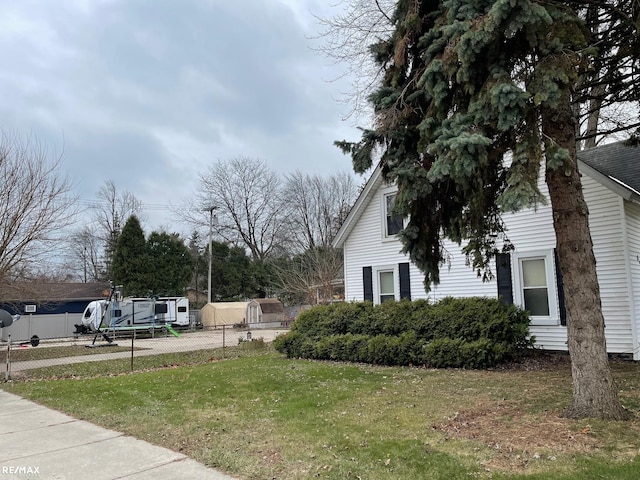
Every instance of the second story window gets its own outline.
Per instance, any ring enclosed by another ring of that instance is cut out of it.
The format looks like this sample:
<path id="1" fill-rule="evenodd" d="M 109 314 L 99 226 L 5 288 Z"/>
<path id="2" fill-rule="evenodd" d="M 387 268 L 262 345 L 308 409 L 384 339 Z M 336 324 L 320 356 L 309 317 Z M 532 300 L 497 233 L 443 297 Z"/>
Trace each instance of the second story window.
<path id="1" fill-rule="evenodd" d="M 394 193 L 385 195 L 384 200 L 386 224 L 385 227 L 385 236 L 390 237 L 395 235 L 399 233 L 404 227 L 403 222 L 403 217 L 399 214 L 393 212 L 393 208 L 396 196 L 397 194 Z"/>

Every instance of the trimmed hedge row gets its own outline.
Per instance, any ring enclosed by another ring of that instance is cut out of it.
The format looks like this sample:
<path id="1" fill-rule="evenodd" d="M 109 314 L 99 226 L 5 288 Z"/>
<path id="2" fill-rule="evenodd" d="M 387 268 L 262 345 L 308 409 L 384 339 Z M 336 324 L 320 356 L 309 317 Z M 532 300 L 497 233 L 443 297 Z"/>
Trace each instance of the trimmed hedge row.
<path id="1" fill-rule="evenodd" d="M 515 306 L 502 304 L 499 300 L 479 297 L 463 298 L 448 297 L 436 303 L 430 303 L 426 300 L 390 302 L 375 306 L 369 302 L 335 304 L 318 306 L 301 313 L 289 332 L 276 338 L 274 344 L 276 349 L 290 358 L 303 358 L 368 363 L 386 365 L 425 365 L 438 368 L 489 368 L 517 357 L 524 349 L 533 346 L 534 339 L 529 337 L 529 319 L 526 312 Z"/>

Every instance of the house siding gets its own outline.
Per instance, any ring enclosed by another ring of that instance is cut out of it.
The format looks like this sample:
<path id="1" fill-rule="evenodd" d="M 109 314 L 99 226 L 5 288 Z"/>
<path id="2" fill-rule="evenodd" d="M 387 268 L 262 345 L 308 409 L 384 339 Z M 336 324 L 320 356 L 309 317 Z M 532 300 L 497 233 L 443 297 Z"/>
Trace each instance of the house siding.
<path id="1" fill-rule="evenodd" d="M 632 288 L 633 297 L 630 301 L 633 309 L 632 322 L 634 322 L 635 332 L 640 331 L 640 205 L 633 203 L 625 202 L 625 209 L 627 230 L 629 269 L 629 277 Z M 640 353 L 636 342 L 633 353 L 635 360 L 640 360 Z"/>
<path id="2" fill-rule="evenodd" d="M 633 310 L 640 311 L 639 298 L 634 301 L 629 286 L 625 248 L 624 207 L 620 197 L 585 174 L 582 178 L 585 197 L 590 210 L 590 223 L 597 264 L 597 272 L 600 285 L 608 348 L 611 353 L 627 353 L 633 351 L 633 340 L 630 315 Z M 381 197 L 384 189 L 379 187 L 370 194 L 369 204 L 363 206 L 363 212 L 344 242 L 345 262 L 345 300 L 350 301 L 360 301 L 364 297 L 362 274 L 363 267 L 393 265 L 408 261 L 408 257 L 400 252 L 402 246 L 398 240 L 383 240 L 381 223 L 383 216 Z M 410 269 L 411 299 L 427 298 L 437 300 L 447 296 L 465 297 L 470 296 L 497 297 L 497 283 L 495 279 L 485 283 L 466 264 L 464 255 L 458 245 L 447 241 L 444 246 L 450 255 L 450 262 L 441 267 L 440 275 L 441 283 L 426 293 L 423 282 L 425 276 L 412 263 Z M 508 238 L 514 246 L 514 254 L 519 255 L 542 251 L 552 252 L 556 245 L 550 204 L 504 215 Z M 567 350 L 567 331 L 565 326 L 560 325 L 559 307 L 551 315 L 559 320 L 557 325 L 531 325 L 531 333 L 540 347 L 553 350 Z M 640 206 L 633 205 L 628 208 L 629 225 L 628 230 L 635 243 L 631 247 L 633 258 L 640 257 Z M 635 260 L 632 276 L 636 292 L 640 287 L 640 262 Z M 549 198 L 542 171 L 539 187 L 542 193 Z M 560 305 L 556 289 L 556 305 Z M 517 274 L 512 268 L 512 276 Z"/>
<path id="3" fill-rule="evenodd" d="M 620 197 L 589 177 L 583 176 L 583 186 L 590 213 L 589 219 L 596 259 L 596 267 L 600 290 L 608 350 L 613 353 L 630 353 L 633 349 L 633 340 L 630 315 L 631 309 L 630 300 L 632 296 L 629 290 L 626 255 L 626 233 L 623 201 Z"/>
<path id="4" fill-rule="evenodd" d="M 382 187 L 371 196 L 370 202 L 365 207 L 362 215 L 346 240 L 344 246 L 345 292 L 345 301 L 361 301 L 364 297 L 362 268 L 372 266 L 388 266 L 409 262 L 408 255 L 401 253 L 402 245 L 398 239 L 383 239 L 381 221 L 383 217 L 382 202 Z M 451 255 L 451 263 L 441 267 L 441 284 L 432 287 L 428 294 L 424 287 L 424 275 L 414 264 L 410 264 L 409 272 L 412 300 L 425 299 L 437 300 L 447 296 L 497 296 L 495 285 L 484 283 L 471 272 L 458 245 L 452 242 L 446 242 L 446 249 Z"/>
<path id="5" fill-rule="evenodd" d="M 623 218 L 620 197 L 589 177 L 582 177 L 584 195 L 589 209 L 589 221 L 596 259 L 596 268 L 600 288 L 608 350 L 613 353 L 627 353 L 632 350 L 633 340 L 631 333 L 629 294 L 626 278 L 626 267 L 624 251 Z M 550 204 L 538 207 L 535 211 L 528 210 L 505 216 L 505 222 L 508 227 L 509 238 L 515 247 L 515 252 L 525 253 L 529 251 L 552 249 L 556 244 Z M 536 338 L 536 343 L 542 348 L 556 350 L 567 350 L 567 331 L 565 326 L 546 326 L 532 325 L 530 331 Z M 541 182 L 540 188 L 547 199 L 548 191 L 545 184 Z"/>
<path id="6" fill-rule="evenodd" d="M 503 218 L 507 229 L 506 235 L 514 248 L 512 257 L 516 255 L 525 256 L 534 252 L 551 252 L 556 246 L 556 241 L 550 202 L 537 205 L 533 208 L 524 209 L 518 212 L 506 214 Z M 560 325 L 560 311 L 558 307 L 555 311 L 550 312 L 551 317 L 557 320 L 557 325 L 537 325 L 533 322 L 530 328 L 530 334 L 535 337 L 537 346 L 545 349 L 556 350 L 567 350 L 567 335 L 565 326 Z M 545 199 L 549 198 L 547 186 L 544 180 L 544 167 L 542 167 L 538 183 L 539 188 Z M 519 274 L 512 259 L 512 285 L 516 286 L 516 281 L 513 276 Z M 556 298 L 555 305 L 559 305 L 557 291 L 553 289 Z"/>
<path id="7" fill-rule="evenodd" d="M 497 285 L 494 280 L 489 282 L 483 282 L 481 277 L 474 272 L 471 267 L 466 264 L 466 259 L 459 245 L 447 240 L 444 244 L 444 246 L 449 255 L 449 261 L 440 267 L 440 284 L 434 285 L 428 295 L 429 300 L 436 301 L 448 296 L 461 297 L 484 296 L 493 298 L 497 297 Z M 422 282 L 417 284 L 422 286 Z M 424 280 L 423 276 L 420 277 Z"/>

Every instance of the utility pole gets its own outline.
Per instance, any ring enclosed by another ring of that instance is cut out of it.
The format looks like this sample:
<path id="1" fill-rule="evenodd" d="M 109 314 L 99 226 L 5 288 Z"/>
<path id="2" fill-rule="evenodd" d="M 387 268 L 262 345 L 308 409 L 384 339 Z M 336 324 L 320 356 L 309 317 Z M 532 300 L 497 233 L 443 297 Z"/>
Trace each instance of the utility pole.
<path id="1" fill-rule="evenodd" d="M 212 298 L 211 294 L 212 284 L 211 280 L 212 274 L 212 229 L 214 222 L 214 217 L 213 212 L 218 208 L 212 205 L 208 209 L 210 214 L 209 225 L 209 232 L 208 249 L 209 253 L 208 258 L 208 303 L 212 303 Z"/>

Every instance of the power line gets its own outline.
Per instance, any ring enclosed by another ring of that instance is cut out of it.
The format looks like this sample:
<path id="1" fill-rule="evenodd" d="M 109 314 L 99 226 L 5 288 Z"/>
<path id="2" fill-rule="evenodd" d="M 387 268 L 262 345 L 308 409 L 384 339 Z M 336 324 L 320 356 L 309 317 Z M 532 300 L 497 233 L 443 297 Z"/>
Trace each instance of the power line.
<path id="1" fill-rule="evenodd" d="M 148 210 L 168 210 L 172 209 L 183 208 L 183 206 L 178 205 L 162 204 L 150 203 L 138 202 L 141 208 Z M 111 204 L 105 201 L 93 200 L 79 198 L 74 203 L 85 206 L 90 208 L 94 208 L 109 207 Z"/>

